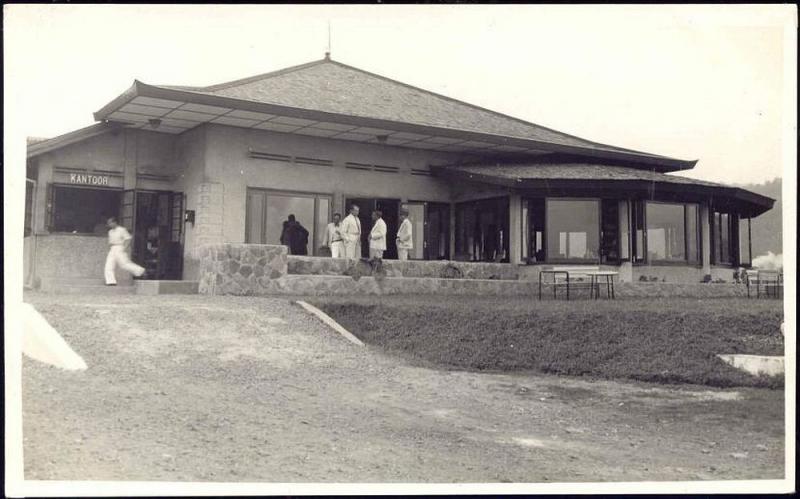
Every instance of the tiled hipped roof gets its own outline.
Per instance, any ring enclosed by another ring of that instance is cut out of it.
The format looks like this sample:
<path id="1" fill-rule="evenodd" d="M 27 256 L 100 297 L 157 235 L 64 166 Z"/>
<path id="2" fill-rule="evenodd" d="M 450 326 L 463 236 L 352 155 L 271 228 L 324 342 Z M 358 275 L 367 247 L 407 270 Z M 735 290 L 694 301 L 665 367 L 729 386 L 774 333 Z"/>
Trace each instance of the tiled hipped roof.
<path id="1" fill-rule="evenodd" d="M 331 60 L 326 59 L 262 75 L 207 87 L 161 86 L 165 88 L 258 102 L 281 105 L 368 118 L 382 119 L 391 121 L 536 140 L 555 144 L 600 150 L 633 153 L 658 158 L 662 156 L 593 142 L 424 90 Z"/>

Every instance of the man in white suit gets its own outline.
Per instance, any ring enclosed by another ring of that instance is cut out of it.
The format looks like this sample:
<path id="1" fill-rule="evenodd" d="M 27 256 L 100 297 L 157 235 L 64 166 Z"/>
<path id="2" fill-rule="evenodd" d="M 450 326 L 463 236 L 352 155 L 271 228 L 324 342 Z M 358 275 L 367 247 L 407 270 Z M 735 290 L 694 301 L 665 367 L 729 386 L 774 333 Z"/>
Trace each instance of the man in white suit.
<path id="1" fill-rule="evenodd" d="M 338 213 L 333 213 L 333 221 L 327 225 L 325 235 L 324 246 L 326 246 L 330 249 L 332 258 L 344 258 L 345 256 L 344 242 L 341 233 L 341 225 L 340 221 L 341 215 Z"/>
<path id="2" fill-rule="evenodd" d="M 383 254 L 386 249 L 386 242 L 387 228 L 385 223 L 382 219 L 382 213 L 378 210 L 372 211 L 373 226 L 370 233 L 369 244 L 369 253 L 370 259 L 382 259 Z"/>
<path id="3" fill-rule="evenodd" d="M 398 255 L 398 260 L 407 260 L 409 251 L 413 248 L 412 223 L 408 218 L 409 212 L 406 208 L 401 208 L 399 214 L 402 221 L 397 233 L 396 240 Z"/>
<path id="4" fill-rule="evenodd" d="M 132 238 L 130 234 L 124 227 L 119 225 L 115 217 L 110 217 L 107 222 L 108 229 L 108 243 L 110 248 L 107 257 L 104 270 L 106 286 L 116 286 L 115 269 L 118 266 L 137 277 L 142 276 L 146 272 L 144 268 L 132 262 L 127 254 L 127 248 Z"/>
<path id="5" fill-rule="evenodd" d="M 360 248 L 361 232 L 361 225 L 358 216 L 360 208 L 356 205 L 352 205 L 349 214 L 342 222 L 339 230 L 344 243 L 344 258 L 360 258 L 361 254 Z"/>

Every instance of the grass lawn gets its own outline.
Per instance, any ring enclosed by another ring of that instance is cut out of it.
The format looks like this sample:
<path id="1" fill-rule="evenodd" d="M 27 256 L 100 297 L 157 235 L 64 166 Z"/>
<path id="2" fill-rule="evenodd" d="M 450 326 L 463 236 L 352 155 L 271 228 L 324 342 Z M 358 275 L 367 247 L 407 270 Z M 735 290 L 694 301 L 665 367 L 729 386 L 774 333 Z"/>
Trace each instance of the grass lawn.
<path id="1" fill-rule="evenodd" d="M 531 370 L 548 373 L 630 379 L 653 382 L 702 384 L 719 387 L 744 386 L 779 388 L 784 384 L 783 377 L 756 377 L 728 366 L 714 355 L 739 353 L 783 356 L 783 338 L 779 330 L 783 317 L 782 301 L 775 300 L 719 299 L 679 299 L 592 301 L 538 301 L 529 299 L 441 296 L 313 297 L 312 302 L 365 342 L 407 358 L 449 368 L 484 371 L 512 371 Z"/>

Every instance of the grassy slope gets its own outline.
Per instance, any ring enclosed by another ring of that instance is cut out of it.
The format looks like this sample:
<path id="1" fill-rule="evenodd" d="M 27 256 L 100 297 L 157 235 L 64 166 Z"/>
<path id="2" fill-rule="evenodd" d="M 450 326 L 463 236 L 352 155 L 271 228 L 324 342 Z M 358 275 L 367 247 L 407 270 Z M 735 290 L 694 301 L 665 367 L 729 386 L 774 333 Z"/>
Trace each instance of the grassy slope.
<path id="1" fill-rule="evenodd" d="M 783 380 L 754 377 L 729 367 L 714 356 L 720 353 L 783 355 L 783 343 L 779 328 L 783 315 L 780 301 L 762 300 L 660 300 L 576 301 L 568 302 L 441 297 L 372 297 L 313 299 L 316 304 L 364 341 L 410 358 L 424 360 L 446 367 L 495 371 L 533 370 L 550 373 L 632 379 L 666 383 L 691 383 L 715 386 L 783 386 Z"/>

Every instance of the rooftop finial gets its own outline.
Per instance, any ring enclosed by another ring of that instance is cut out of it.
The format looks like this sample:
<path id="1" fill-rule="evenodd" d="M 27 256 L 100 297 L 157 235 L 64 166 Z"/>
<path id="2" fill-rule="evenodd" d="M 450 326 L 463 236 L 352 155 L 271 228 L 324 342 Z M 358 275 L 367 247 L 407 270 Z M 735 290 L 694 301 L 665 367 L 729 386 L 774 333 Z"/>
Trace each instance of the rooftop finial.
<path id="1" fill-rule="evenodd" d="M 329 19 L 328 24 L 328 43 L 327 50 L 325 53 L 325 60 L 330 60 L 331 48 L 331 24 Z"/>

